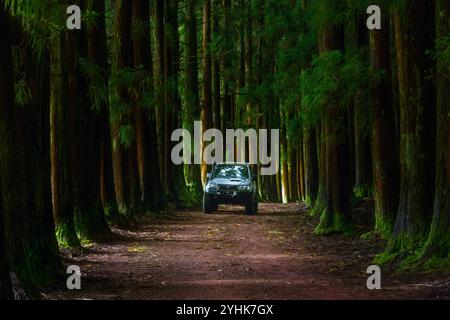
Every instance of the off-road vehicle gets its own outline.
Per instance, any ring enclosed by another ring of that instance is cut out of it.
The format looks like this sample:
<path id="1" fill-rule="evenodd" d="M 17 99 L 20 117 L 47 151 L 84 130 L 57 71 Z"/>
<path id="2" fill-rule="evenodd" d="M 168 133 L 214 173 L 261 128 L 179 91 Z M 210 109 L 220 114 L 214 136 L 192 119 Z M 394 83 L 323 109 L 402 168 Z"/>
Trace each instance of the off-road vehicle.
<path id="1" fill-rule="evenodd" d="M 213 165 L 211 172 L 207 176 L 208 179 L 205 187 L 203 201 L 203 211 L 208 214 L 218 210 L 219 203 L 220 204 L 244 205 L 246 214 L 253 215 L 257 214 L 258 207 L 257 176 L 253 173 L 250 164 L 223 163 Z"/>

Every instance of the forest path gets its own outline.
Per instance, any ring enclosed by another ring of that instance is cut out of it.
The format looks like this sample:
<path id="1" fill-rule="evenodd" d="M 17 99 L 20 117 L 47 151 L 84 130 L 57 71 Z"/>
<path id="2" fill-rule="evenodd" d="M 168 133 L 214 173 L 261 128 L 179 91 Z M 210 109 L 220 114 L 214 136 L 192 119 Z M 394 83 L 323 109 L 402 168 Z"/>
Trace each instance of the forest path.
<path id="1" fill-rule="evenodd" d="M 131 231 L 114 230 L 114 239 L 107 244 L 93 245 L 82 255 L 66 258 L 66 263 L 79 265 L 83 274 L 81 290 L 68 291 L 60 288 L 46 291 L 44 297 L 48 299 L 361 299 L 435 297 L 435 293 L 422 287 L 400 285 L 400 282 L 383 277 L 383 290 L 371 291 L 366 288 L 366 271 L 374 254 L 380 250 L 379 246 L 356 238 L 350 239 L 342 236 L 320 237 L 312 233 L 315 221 L 306 214 L 303 205 L 260 204 L 260 211 L 257 216 L 245 216 L 241 207 L 220 207 L 218 214 L 208 215 L 193 211 L 172 212 L 162 215 L 147 217 Z"/>

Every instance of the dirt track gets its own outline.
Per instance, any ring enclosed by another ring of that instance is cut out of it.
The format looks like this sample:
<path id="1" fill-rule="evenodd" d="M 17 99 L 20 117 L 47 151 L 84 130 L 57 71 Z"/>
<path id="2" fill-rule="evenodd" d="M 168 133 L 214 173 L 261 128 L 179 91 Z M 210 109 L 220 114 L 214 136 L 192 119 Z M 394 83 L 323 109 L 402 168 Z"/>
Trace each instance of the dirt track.
<path id="1" fill-rule="evenodd" d="M 244 215 L 240 207 L 221 207 L 219 214 L 205 215 L 199 212 L 172 212 L 162 215 L 145 218 L 133 231 L 114 230 L 114 238 L 109 244 L 93 245 L 82 255 L 67 257 L 67 264 L 80 265 L 82 272 L 82 291 L 70 291 L 59 288 L 44 291 L 43 297 L 47 299 L 375 299 L 408 298 L 450 298 L 450 288 L 441 282 L 425 282 L 405 277 L 401 280 L 384 274 L 382 281 L 383 290 L 371 291 L 366 288 L 366 269 L 374 255 L 381 249 L 380 244 L 341 236 L 319 237 L 311 233 L 316 222 L 307 215 L 301 205 L 261 204 L 259 215 L 252 217 Z"/>

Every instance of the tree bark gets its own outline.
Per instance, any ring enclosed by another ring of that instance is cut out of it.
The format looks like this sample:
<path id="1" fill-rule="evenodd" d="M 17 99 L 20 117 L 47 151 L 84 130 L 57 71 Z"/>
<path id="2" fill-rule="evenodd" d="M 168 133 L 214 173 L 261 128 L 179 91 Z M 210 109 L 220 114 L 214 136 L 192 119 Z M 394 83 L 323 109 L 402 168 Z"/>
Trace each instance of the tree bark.
<path id="1" fill-rule="evenodd" d="M 391 63 L 390 40 L 389 16 L 386 16 L 383 20 L 384 29 L 371 31 L 370 37 L 371 67 L 374 72 L 382 73 L 381 78 L 373 87 L 372 95 L 373 99 L 372 110 L 372 144 L 373 166 L 374 194 L 375 206 L 375 231 L 386 238 L 390 236 L 393 229 L 398 207 L 399 185 L 399 167 L 398 146 L 395 131 L 395 121 L 392 86 L 391 85 Z"/>
<path id="2" fill-rule="evenodd" d="M 388 247 L 387 252 L 393 253 L 393 259 L 396 253 L 413 248 L 419 242 L 423 241 L 427 230 L 427 225 L 431 219 L 432 205 L 431 200 L 434 196 L 434 147 L 435 135 L 434 131 L 435 107 L 432 81 L 427 76 L 427 70 L 433 66 L 425 51 L 432 48 L 433 30 L 433 21 L 431 12 L 435 12 L 431 3 L 417 0 L 410 3 L 404 8 L 396 7 L 395 14 L 397 57 L 400 99 L 400 124 L 401 136 L 400 147 L 400 188 L 399 205 L 393 237 Z"/>
<path id="3" fill-rule="evenodd" d="M 51 177 L 53 212 L 57 238 L 60 245 L 71 247 L 79 247 L 80 243 L 77 237 L 75 230 L 72 191 L 72 185 L 71 168 L 69 165 L 69 136 L 68 132 L 69 116 L 67 110 L 68 103 L 67 98 L 67 62 L 65 32 L 55 35 L 50 44 L 50 121 Z"/>
<path id="4" fill-rule="evenodd" d="M 81 237 L 91 240 L 102 240 L 109 236 L 110 230 L 105 218 L 101 201 L 100 190 L 100 160 L 99 119 L 98 114 L 93 109 L 93 101 L 88 92 L 88 79 L 82 65 L 83 61 L 88 61 L 88 42 L 86 29 L 66 33 L 68 58 L 68 102 L 70 135 L 69 139 L 71 147 L 69 151 L 72 171 L 75 225 L 78 233 Z M 86 8 L 81 4 L 82 9 Z"/>
<path id="5" fill-rule="evenodd" d="M 108 72 L 107 49 L 105 12 L 105 1 L 103 0 L 89 2 L 91 10 L 97 14 L 97 18 L 94 24 L 88 27 L 88 54 L 90 62 L 94 63 L 99 69 L 100 74 L 96 75 L 99 79 L 103 87 L 100 90 L 104 90 L 105 98 L 101 100 L 100 104 L 96 110 L 98 114 L 97 120 L 99 131 L 99 142 L 100 148 L 99 152 L 100 170 L 100 195 L 104 213 L 109 222 L 120 225 L 122 221 L 119 214 L 114 183 L 112 160 L 111 132 L 110 121 L 110 112 L 109 99 L 107 99 L 109 72 Z M 98 79 L 92 79 L 93 82 Z"/>
<path id="6" fill-rule="evenodd" d="M 203 11 L 203 38 L 202 42 L 203 56 L 203 83 L 202 87 L 203 97 L 203 102 L 201 111 L 202 131 L 204 132 L 213 126 L 212 97 L 212 62 L 210 46 L 211 42 L 211 0 L 204 0 Z M 205 147 L 204 143 L 202 143 L 202 165 L 201 169 L 202 183 L 204 186 L 206 183 L 206 176 L 208 167 L 203 158 L 203 151 Z"/>
<path id="7" fill-rule="evenodd" d="M 61 270 L 61 266 L 55 233 L 55 227 L 52 216 L 50 181 L 49 134 L 49 86 L 48 62 L 44 58 L 37 60 L 30 47 L 25 44 L 28 40 L 18 41 L 18 47 L 27 63 L 17 66 L 30 90 L 30 99 L 21 106 L 15 104 L 14 85 L 16 80 L 12 73 L 11 32 L 26 37 L 19 26 L 13 25 L 18 30 L 13 30 L 12 18 L 0 7 L 0 25 L 3 33 L 3 44 L 0 50 L 0 142 L 0 184 L 1 198 L 0 202 L 3 221 L 2 228 L 5 233 L 6 255 L 10 268 L 17 276 L 25 290 L 31 293 L 35 286 L 44 285 L 57 277 Z"/>
<path id="8" fill-rule="evenodd" d="M 346 130 L 348 127 L 347 112 L 336 105 L 337 97 L 329 97 L 331 102 L 327 105 L 322 122 L 323 129 L 322 134 L 322 144 L 325 138 L 325 154 L 320 155 L 325 157 L 325 207 L 321 217 L 320 222 L 316 229 L 316 233 L 325 234 L 348 231 L 350 219 L 350 186 L 348 178 L 349 174 L 349 169 L 348 136 Z M 326 26 L 320 33 L 321 53 L 326 53 L 332 51 L 342 50 L 344 35 L 343 29 L 341 25 L 336 25 L 332 26 Z"/>
<path id="9" fill-rule="evenodd" d="M 434 201 L 434 213 L 431 228 L 425 248 L 424 257 L 428 258 L 433 255 L 442 258 L 448 257 L 450 250 L 450 82 L 448 61 L 444 61 L 444 57 L 438 57 L 437 92 L 437 143 L 436 148 L 437 152 L 436 163 L 436 191 Z M 436 6 L 436 22 L 437 38 L 440 39 L 449 35 L 450 29 L 450 2 L 443 0 L 438 0 Z"/>
<path id="10" fill-rule="evenodd" d="M 198 70 L 197 30 L 196 5 L 196 0 L 188 0 L 185 16 L 186 66 L 186 80 L 185 85 L 186 89 L 185 98 L 186 99 L 184 115 L 185 115 L 184 123 L 183 127 L 189 130 L 192 135 L 194 128 L 194 121 L 198 121 L 200 117 L 199 85 Z M 201 167 L 195 164 L 185 165 L 185 173 L 188 187 L 193 194 L 200 198 L 202 194 L 201 171 Z"/>
<path id="11" fill-rule="evenodd" d="M 309 208 L 313 208 L 317 197 L 319 176 L 318 175 L 318 157 L 317 153 L 316 132 L 315 128 L 304 128 L 304 141 L 303 146 L 304 150 L 305 182 L 305 200 L 306 204 Z"/>
<path id="12" fill-rule="evenodd" d="M 13 79 L 11 66 L 12 62 L 11 46 L 9 33 L 6 33 L 4 38 L 0 47 L 0 138 L 2 142 L 0 149 L 0 154 L 2 154 L 2 160 L 8 149 L 4 150 L 4 142 L 12 143 L 7 122 L 12 120 L 12 111 L 14 107 L 12 94 L 13 88 Z M 7 251 L 7 245 L 4 236 L 4 228 L 7 226 L 4 219 L 3 192 L 4 183 L 0 179 L 0 192 L 2 196 L 0 199 L 0 300 L 9 300 L 13 298 L 12 295 L 11 282 Z M 3 6 L 3 2 L 0 2 L 0 29 L 4 32 L 8 32 L 9 27 L 7 21 L 8 17 Z M 3 169 L 4 162 L 0 159 L 0 169 Z M 9 141 L 2 140 L 7 137 Z"/>
<path id="13" fill-rule="evenodd" d="M 152 101 L 154 96 L 152 55 L 150 37 L 150 10 L 148 1 L 142 0 L 137 1 L 133 1 L 132 6 L 133 23 L 138 26 L 138 30 L 133 36 L 133 43 L 134 63 L 135 69 L 142 68 L 142 77 L 139 78 L 136 85 L 137 96 L 135 100 L 136 106 L 135 110 L 136 114 L 136 139 L 138 166 L 139 180 L 141 194 L 140 196 L 143 208 L 146 210 L 160 210 L 162 207 L 161 199 L 162 190 L 160 186 L 160 176 L 159 163 L 154 151 L 151 147 L 156 147 L 157 143 L 156 136 L 156 128 L 155 115 L 152 113 L 154 105 L 144 105 L 144 91 L 151 95 Z"/>
<path id="14" fill-rule="evenodd" d="M 135 135 L 130 137 L 126 137 L 125 142 L 119 134 L 126 126 L 135 132 L 135 109 L 132 105 L 132 98 L 128 89 L 124 83 L 120 83 L 116 88 L 117 97 L 122 105 L 120 108 L 126 107 L 127 110 L 118 114 L 114 119 L 112 126 L 112 135 L 115 147 L 113 151 L 113 168 L 116 193 L 119 210 L 123 215 L 132 216 L 141 212 L 139 193 L 139 182 L 137 166 L 137 155 Z M 130 1 L 120 0 L 116 9 L 115 28 L 115 40 L 117 44 L 117 48 L 115 64 L 115 72 L 120 73 L 133 66 L 133 48 L 131 38 L 131 26 L 132 6 Z"/>

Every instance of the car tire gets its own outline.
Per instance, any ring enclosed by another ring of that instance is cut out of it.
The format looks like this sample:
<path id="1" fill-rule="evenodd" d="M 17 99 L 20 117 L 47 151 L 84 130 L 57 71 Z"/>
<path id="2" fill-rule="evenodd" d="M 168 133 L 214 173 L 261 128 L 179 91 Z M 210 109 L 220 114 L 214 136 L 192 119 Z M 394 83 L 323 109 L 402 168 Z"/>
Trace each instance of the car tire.
<path id="1" fill-rule="evenodd" d="M 209 214 L 213 212 L 212 202 L 210 196 L 205 193 L 203 197 L 203 211 L 204 213 Z"/>
<path id="2" fill-rule="evenodd" d="M 247 215 L 255 215 L 257 210 L 257 206 L 256 202 L 252 199 L 251 199 L 246 203 L 245 207 L 245 211 Z"/>
<path id="3" fill-rule="evenodd" d="M 212 201 L 212 210 L 213 212 L 217 212 L 218 211 L 218 207 L 219 205 L 218 201 Z"/>

